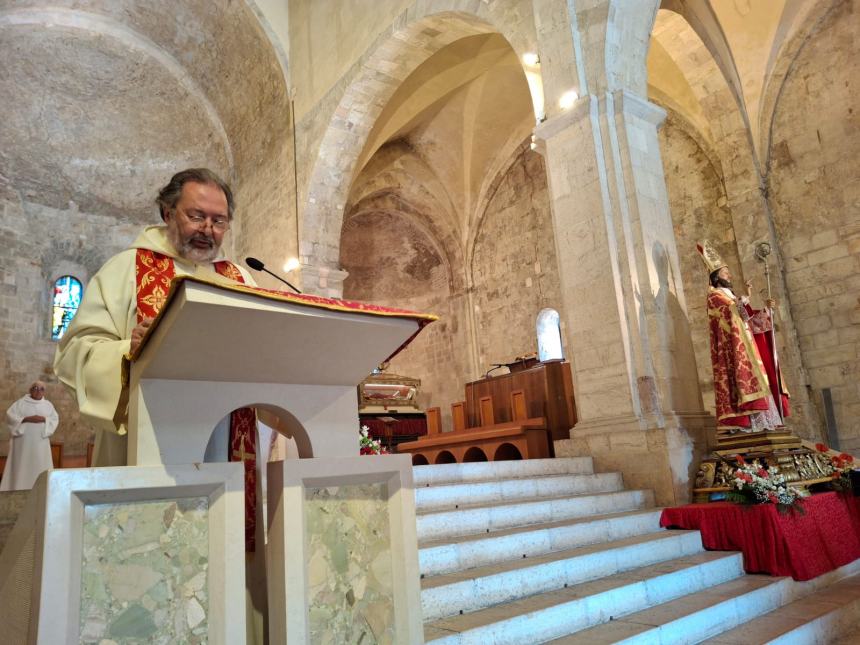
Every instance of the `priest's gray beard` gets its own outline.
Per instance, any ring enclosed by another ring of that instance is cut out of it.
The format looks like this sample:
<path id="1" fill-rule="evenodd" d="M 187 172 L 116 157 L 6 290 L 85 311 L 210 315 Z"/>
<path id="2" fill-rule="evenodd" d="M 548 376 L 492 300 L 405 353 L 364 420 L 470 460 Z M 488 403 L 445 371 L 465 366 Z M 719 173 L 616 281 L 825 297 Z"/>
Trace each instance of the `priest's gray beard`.
<path id="1" fill-rule="evenodd" d="M 182 258 L 198 263 L 212 262 L 218 255 L 220 250 L 213 239 L 200 232 L 195 233 L 186 239 L 182 239 L 181 235 L 177 228 L 170 226 L 167 229 L 167 237 L 171 244 Z M 197 248 L 190 243 L 195 240 L 204 242 L 210 245 L 210 248 Z"/>

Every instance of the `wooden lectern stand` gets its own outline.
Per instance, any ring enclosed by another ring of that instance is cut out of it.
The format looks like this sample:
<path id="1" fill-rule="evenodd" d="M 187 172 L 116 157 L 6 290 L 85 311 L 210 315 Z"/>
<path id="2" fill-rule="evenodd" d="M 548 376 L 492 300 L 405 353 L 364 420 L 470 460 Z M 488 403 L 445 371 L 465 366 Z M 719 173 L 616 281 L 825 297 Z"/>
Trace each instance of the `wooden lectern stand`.
<path id="1" fill-rule="evenodd" d="M 353 311 L 338 311 L 277 300 L 215 284 L 186 279 L 181 281 L 152 328 L 130 370 L 128 465 L 183 464 L 202 462 L 207 443 L 216 424 L 237 407 L 266 407 L 286 421 L 286 434 L 295 437 L 302 457 L 340 457 L 357 455 L 358 418 L 355 386 L 395 349 L 417 332 L 420 323 L 414 319 Z"/>

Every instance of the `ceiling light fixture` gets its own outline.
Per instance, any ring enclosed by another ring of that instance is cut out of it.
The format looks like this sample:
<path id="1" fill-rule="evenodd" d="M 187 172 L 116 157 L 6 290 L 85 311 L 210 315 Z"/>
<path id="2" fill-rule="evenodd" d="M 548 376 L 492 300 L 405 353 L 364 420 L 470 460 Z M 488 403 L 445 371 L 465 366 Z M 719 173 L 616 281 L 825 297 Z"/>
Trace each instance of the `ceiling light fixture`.
<path id="1" fill-rule="evenodd" d="M 540 58 L 538 54 L 533 52 L 528 52 L 522 55 L 523 63 L 528 66 L 536 66 L 540 64 Z"/>

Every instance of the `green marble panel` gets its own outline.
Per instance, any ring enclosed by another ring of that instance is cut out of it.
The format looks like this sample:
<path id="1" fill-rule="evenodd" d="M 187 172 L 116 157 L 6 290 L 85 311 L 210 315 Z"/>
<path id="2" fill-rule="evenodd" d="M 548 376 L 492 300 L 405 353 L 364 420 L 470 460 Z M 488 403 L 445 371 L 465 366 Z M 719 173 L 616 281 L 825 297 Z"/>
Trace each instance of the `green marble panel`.
<path id="1" fill-rule="evenodd" d="M 394 642 L 394 598 L 387 483 L 317 488 L 307 488 L 305 492 L 305 512 L 308 552 L 308 592 L 310 641 L 316 645 L 389 644 Z"/>
<path id="2" fill-rule="evenodd" d="M 207 496 L 177 499 L 85 505 L 83 526 L 80 631 L 80 642 L 88 644 L 124 643 L 129 645 L 185 643 L 195 645 L 208 642 L 209 503 Z"/>

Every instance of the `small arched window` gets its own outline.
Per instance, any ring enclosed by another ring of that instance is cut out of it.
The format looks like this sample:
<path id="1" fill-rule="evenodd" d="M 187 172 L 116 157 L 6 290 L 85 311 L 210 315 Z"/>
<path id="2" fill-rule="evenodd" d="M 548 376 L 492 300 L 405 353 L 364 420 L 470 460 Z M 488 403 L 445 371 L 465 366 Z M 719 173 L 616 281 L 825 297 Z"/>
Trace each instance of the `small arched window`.
<path id="1" fill-rule="evenodd" d="M 51 340 L 59 340 L 64 335 L 80 304 L 83 291 L 82 282 L 69 274 L 56 280 L 53 286 L 51 318 Z"/>
<path id="2" fill-rule="evenodd" d="M 537 317 L 536 326 L 539 360 L 544 361 L 564 358 L 562 347 L 560 325 L 560 318 L 558 312 L 553 309 L 548 308 L 540 311 Z"/>

